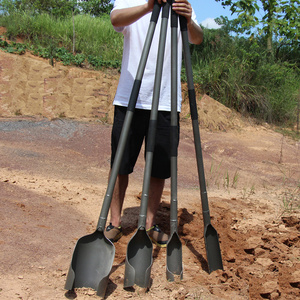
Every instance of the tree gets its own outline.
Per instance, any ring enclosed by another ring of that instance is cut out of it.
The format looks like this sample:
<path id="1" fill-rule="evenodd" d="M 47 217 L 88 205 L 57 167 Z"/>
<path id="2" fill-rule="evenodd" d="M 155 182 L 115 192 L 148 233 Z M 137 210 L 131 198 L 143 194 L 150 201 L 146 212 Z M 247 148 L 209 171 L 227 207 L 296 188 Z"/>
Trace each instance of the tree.
<path id="1" fill-rule="evenodd" d="M 105 14 L 109 14 L 113 6 L 113 5 L 111 2 L 111 0 L 81 0 L 83 1 L 78 1 L 78 5 L 82 10 L 83 13 L 90 14 L 94 16 L 99 16 Z"/>
<path id="2" fill-rule="evenodd" d="M 57 17 L 64 17 L 72 14 L 81 12 L 86 14 L 90 14 L 94 16 L 99 16 L 105 14 L 109 14 L 111 10 L 113 5 L 110 0 L 83 0 L 79 1 L 75 0 L 15 0 L 2 0 L 0 3 L 0 9 L 5 13 L 9 14 L 17 10 L 22 11 L 26 10 L 30 10 L 37 13 L 45 12 Z"/>
<path id="3" fill-rule="evenodd" d="M 258 28 L 260 34 L 265 34 L 267 41 L 267 49 L 270 53 L 272 50 L 272 42 L 275 38 L 280 42 L 288 43 L 293 47 L 299 47 L 300 17 L 300 0 L 215 0 L 221 2 L 223 6 L 229 6 L 232 13 L 236 13 L 241 22 L 240 33 L 250 33 L 252 28 Z M 262 15 L 262 18 L 258 17 L 258 13 Z"/>

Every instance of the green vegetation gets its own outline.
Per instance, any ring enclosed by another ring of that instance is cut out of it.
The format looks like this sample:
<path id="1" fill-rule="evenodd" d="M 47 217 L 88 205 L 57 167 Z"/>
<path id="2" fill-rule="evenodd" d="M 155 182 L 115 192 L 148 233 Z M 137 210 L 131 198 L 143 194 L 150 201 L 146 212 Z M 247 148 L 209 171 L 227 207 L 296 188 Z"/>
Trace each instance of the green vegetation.
<path id="1" fill-rule="evenodd" d="M 300 209 L 300 200 L 299 196 L 300 190 L 300 186 L 298 183 L 298 186 L 293 189 L 290 188 L 283 192 L 280 196 L 281 196 L 282 204 L 282 211 L 280 216 L 285 215 L 290 215 L 293 213 L 299 213 Z"/>
<path id="2" fill-rule="evenodd" d="M 266 43 L 265 46 L 270 55 L 274 55 L 274 51 L 273 42 L 276 41 L 280 46 L 287 45 L 291 48 L 299 49 L 300 41 L 299 42 L 300 10 L 300 0 L 215 0 L 222 3 L 223 6 L 229 6 L 230 10 L 238 16 L 234 23 L 241 25 L 234 31 L 253 35 L 253 30 L 257 30 L 259 34 L 264 35 Z"/>
<path id="3" fill-rule="evenodd" d="M 255 116 L 258 120 L 282 125 L 294 127 L 299 113 L 300 54 L 299 49 L 299 9 L 292 10 L 281 1 L 269 0 L 277 9 L 272 15 L 277 21 L 273 22 L 269 14 L 270 19 L 265 18 L 263 25 L 255 34 L 256 20 L 254 14 L 257 0 L 247 0 L 243 1 L 223 1 L 225 5 L 231 5 L 232 9 L 240 12 L 238 19 L 230 21 L 226 18 L 222 17 L 216 21 L 223 26 L 219 29 L 204 29 L 204 41 L 201 46 L 191 45 L 195 84 L 199 92 L 207 94 L 227 106 L 235 109 L 245 115 Z M 93 0 L 101 4 L 98 11 L 92 11 L 92 6 L 88 6 L 88 0 L 80 6 L 74 1 L 53 0 L 48 2 L 35 0 L 3 0 L 0 5 L 2 12 L 0 16 L 0 26 L 6 27 L 7 31 L 6 36 L 0 40 L 0 46 L 8 52 L 22 54 L 27 50 L 42 57 L 48 58 L 52 65 L 59 61 L 66 65 L 72 64 L 81 67 L 91 67 L 97 69 L 106 67 L 119 69 L 121 67 L 123 35 L 115 32 L 110 22 L 108 13 L 111 7 L 110 0 Z M 5 39 L 15 40 L 18 36 L 24 40 L 24 44 L 12 43 L 8 44 Z M 273 34 L 276 28 L 281 36 Z M 186 80 L 183 68 L 182 81 Z M 293 5 L 299 0 L 289 0 Z M 249 5 L 253 8 L 249 13 Z M 241 5 L 245 2 L 246 6 Z"/>
<path id="4" fill-rule="evenodd" d="M 122 36 L 115 31 L 111 25 L 107 15 L 97 18 L 87 15 L 77 15 L 73 18 L 76 30 L 76 40 L 75 49 L 76 53 L 72 54 L 73 44 L 73 26 L 71 17 L 59 19 L 45 13 L 33 15 L 28 12 L 17 12 L 13 14 L 0 17 L 0 24 L 8 29 L 6 35 L 9 39 L 14 39 L 18 36 L 23 38 L 26 42 L 26 47 L 36 55 L 46 58 L 53 58 L 60 61 L 67 65 L 72 64 L 80 66 L 86 59 L 91 66 L 98 68 L 101 67 L 120 67 L 122 52 Z"/>

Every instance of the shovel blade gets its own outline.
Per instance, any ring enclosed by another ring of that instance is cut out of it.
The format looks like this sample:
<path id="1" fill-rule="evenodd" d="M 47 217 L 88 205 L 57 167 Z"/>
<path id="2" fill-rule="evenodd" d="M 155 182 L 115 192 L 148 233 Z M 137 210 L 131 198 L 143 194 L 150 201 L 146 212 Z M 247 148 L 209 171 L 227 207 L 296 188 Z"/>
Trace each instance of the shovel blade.
<path id="1" fill-rule="evenodd" d="M 167 245 L 167 269 L 166 273 L 167 277 L 167 280 L 171 281 L 175 281 L 175 277 L 179 277 L 180 281 L 181 280 L 183 276 L 182 259 L 182 244 L 177 233 L 175 232 L 174 232 Z"/>
<path id="2" fill-rule="evenodd" d="M 97 295 L 104 297 L 110 272 L 112 267 L 115 253 L 115 247 L 110 241 L 105 238 L 103 232 L 97 231 L 92 234 L 83 237 L 79 239 L 75 247 L 70 267 L 65 285 L 65 289 L 70 290 L 77 288 L 86 287 L 91 288 L 97 291 Z"/>
<path id="3" fill-rule="evenodd" d="M 210 273 L 214 271 L 219 269 L 223 270 L 223 266 L 220 247 L 218 234 L 214 227 L 210 224 L 208 224 L 205 228 L 204 236 L 206 249 L 207 257 L 209 272 Z"/>
<path id="4" fill-rule="evenodd" d="M 150 276 L 152 264 L 152 254 L 153 246 L 151 241 L 145 229 L 138 229 L 134 236 L 130 240 L 127 247 L 127 254 L 126 256 L 125 267 L 124 286 L 125 288 L 134 286 L 135 284 L 140 287 L 144 288 L 148 288 L 150 285 Z"/>

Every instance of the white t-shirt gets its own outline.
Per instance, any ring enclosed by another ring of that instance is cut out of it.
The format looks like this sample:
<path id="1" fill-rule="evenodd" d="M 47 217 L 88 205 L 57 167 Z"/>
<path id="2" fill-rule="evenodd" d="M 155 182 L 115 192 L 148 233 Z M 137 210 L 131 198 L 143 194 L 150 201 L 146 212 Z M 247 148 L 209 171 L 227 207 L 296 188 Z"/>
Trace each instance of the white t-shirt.
<path id="1" fill-rule="evenodd" d="M 113 104 L 127 107 L 132 89 L 144 44 L 145 38 L 147 34 L 150 22 L 151 12 L 130 25 L 123 27 L 115 27 L 116 32 L 122 32 L 124 36 L 123 55 L 122 61 L 121 74 L 117 90 Z M 147 62 L 143 77 L 140 91 L 137 102 L 136 107 L 140 109 L 151 110 L 156 67 L 157 56 L 161 24 L 161 13 L 156 26 L 156 27 Z M 169 21 L 167 35 L 161 86 L 159 104 L 159 111 L 171 111 L 171 37 L 170 16 Z M 181 83 L 180 79 L 182 56 L 182 42 L 179 24 L 178 26 L 178 111 L 181 111 Z M 113 10 L 137 6 L 145 4 L 147 0 L 115 0 Z M 195 14 L 193 10 L 193 12 L 192 20 L 198 25 Z"/>

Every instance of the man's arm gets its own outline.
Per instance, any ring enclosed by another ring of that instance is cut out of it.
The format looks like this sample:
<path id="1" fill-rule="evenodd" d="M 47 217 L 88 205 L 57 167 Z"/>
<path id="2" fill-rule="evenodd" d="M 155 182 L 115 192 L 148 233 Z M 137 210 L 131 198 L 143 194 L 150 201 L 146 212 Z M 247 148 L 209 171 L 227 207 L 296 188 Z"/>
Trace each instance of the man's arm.
<path id="1" fill-rule="evenodd" d="M 188 26 L 188 35 L 190 43 L 199 45 L 200 44 L 203 42 L 203 31 L 201 27 L 192 20 L 190 24 L 186 25 Z"/>

